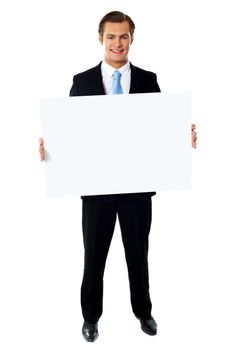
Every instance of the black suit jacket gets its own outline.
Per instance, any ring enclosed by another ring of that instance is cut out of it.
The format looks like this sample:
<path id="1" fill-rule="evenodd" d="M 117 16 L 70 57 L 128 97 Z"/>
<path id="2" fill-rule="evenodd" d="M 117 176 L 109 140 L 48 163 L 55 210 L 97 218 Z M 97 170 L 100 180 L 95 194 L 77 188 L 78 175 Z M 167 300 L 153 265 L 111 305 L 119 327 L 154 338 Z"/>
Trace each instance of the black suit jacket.
<path id="1" fill-rule="evenodd" d="M 70 96 L 84 96 L 101 95 L 105 95 L 105 90 L 103 84 L 101 70 L 101 61 L 98 65 L 88 70 L 78 74 L 73 77 L 73 84 L 70 91 Z M 131 68 L 131 77 L 130 94 L 141 93 L 149 93 L 160 92 L 160 88 L 157 82 L 156 74 L 152 72 L 144 70 L 130 64 Z M 155 192 L 147 192 L 143 193 L 121 194 L 117 196 L 140 198 L 142 196 L 151 196 L 155 194 Z M 83 196 L 82 199 L 107 198 L 114 197 L 114 195 L 104 195 L 100 196 Z"/>
<path id="2" fill-rule="evenodd" d="M 101 67 L 101 62 L 99 65 L 84 72 L 78 74 L 74 76 L 73 80 L 73 84 L 70 92 L 70 96 L 82 96 L 101 95 L 105 95 L 105 92 L 102 80 Z M 152 72 L 146 71 L 131 64 L 131 77 L 130 94 L 139 93 L 146 93 L 161 92 L 156 78 L 156 74 Z"/>

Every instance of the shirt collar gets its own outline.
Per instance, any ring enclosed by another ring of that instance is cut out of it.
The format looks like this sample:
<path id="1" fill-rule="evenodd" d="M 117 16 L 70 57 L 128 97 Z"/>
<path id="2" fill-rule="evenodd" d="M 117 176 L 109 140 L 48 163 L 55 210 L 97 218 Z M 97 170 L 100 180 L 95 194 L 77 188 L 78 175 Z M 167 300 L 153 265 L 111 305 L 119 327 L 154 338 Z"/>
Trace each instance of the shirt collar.
<path id="1" fill-rule="evenodd" d="M 108 64 L 104 61 L 102 61 L 101 67 L 102 71 L 103 71 L 107 74 L 112 77 L 113 74 L 116 69 L 110 65 Z M 119 70 L 121 74 L 123 74 L 128 71 L 129 71 L 130 67 L 130 62 L 128 61 L 127 63 L 120 68 L 116 70 L 118 70 Z"/>

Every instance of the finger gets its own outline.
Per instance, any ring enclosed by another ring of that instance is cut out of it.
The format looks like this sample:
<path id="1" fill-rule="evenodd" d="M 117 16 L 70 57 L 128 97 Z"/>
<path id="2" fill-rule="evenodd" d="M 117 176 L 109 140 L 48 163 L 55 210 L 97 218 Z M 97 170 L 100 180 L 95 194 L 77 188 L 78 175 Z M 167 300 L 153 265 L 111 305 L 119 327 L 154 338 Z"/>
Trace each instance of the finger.
<path id="1" fill-rule="evenodd" d="M 42 145 L 40 145 L 39 149 L 40 157 L 41 161 L 44 160 L 44 146 Z"/>
<path id="2" fill-rule="evenodd" d="M 43 161 L 44 159 L 44 151 L 42 149 L 40 152 L 40 160 Z"/>

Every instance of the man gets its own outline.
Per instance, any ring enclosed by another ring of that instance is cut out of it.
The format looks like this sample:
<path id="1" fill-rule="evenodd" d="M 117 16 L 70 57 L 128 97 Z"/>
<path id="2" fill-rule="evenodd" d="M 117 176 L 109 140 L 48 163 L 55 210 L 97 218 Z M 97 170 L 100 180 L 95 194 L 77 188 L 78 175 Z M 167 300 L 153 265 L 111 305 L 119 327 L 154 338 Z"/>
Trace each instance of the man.
<path id="1" fill-rule="evenodd" d="M 139 319 L 142 329 L 146 334 L 153 335 L 157 334 L 157 325 L 151 314 L 152 306 L 149 293 L 148 256 L 148 239 L 151 223 L 151 198 L 156 192 L 148 192 L 144 193 L 117 194 L 94 196 L 82 196 L 83 203 L 82 222 L 85 253 L 84 266 L 84 273 L 81 290 L 81 303 L 84 320 L 82 334 L 87 341 L 92 342 L 98 338 L 98 321 L 102 314 L 103 292 L 103 279 L 105 264 L 115 225 L 117 214 L 119 220 L 125 252 L 129 278 L 132 309 L 135 315 Z M 107 13 L 99 23 L 99 41 L 104 47 L 104 60 L 97 66 L 74 76 L 70 96 L 102 95 L 116 93 L 144 93 L 161 92 L 154 73 L 146 71 L 132 65 L 128 60 L 128 53 L 133 40 L 135 25 L 130 17 L 118 11 Z M 196 148 L 196 139 L 195 126 L 192 124 L 192 146 Z M 41 159 L 44 160 L 44 150 L 43 139 L 40 139 L 40 149 Z M 119 303 L 119 296 L 116 297 Z"/>

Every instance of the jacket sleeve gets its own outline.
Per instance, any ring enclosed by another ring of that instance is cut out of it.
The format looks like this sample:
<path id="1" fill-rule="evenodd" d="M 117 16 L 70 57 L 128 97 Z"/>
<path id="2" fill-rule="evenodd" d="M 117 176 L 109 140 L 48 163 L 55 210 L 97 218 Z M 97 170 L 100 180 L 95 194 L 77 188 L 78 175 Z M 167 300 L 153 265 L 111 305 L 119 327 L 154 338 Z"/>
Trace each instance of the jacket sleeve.
<path id="1" fill-rule="evenodd" d="M 68 95 L 73 96 L 80 96 L 79 88 L 77 83 L 77 79 L 75 75 L 73 78 L 73 82 L 72 86 L 70 90 L 70 94 Z"/>
<path id="2" fill-rule="evenodd" d="M 152 90 L 149 92 L 161 92 L 160 88 L 157 81 L 157 77 L 155 73 L 152 73 L 151 79 L 151 83 L 149 83 L 149 87 L 151 87 L 148 89 Z"/>

